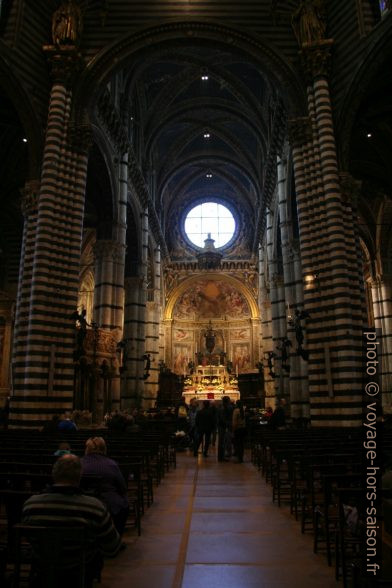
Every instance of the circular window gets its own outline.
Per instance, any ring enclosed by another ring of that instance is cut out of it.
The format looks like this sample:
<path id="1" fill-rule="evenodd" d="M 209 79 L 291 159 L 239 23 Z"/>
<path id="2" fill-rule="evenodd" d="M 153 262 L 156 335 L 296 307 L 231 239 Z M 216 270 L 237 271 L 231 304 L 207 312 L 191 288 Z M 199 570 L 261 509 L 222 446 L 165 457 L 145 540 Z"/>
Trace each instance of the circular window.
<path id="1" fill-rule="evenodd" d="M 215 247 L 222 247 L 228 243 L 232 238 L 235 232 L 236 224 L 233 214 L 228 208 L 215 202 L 205 202 L 192 208 L 185 218 L 184 228 L 187 236 L 191 243 L 199 247 L 203 248 L 205 239 L 210 235 L 215 241 Z"/>

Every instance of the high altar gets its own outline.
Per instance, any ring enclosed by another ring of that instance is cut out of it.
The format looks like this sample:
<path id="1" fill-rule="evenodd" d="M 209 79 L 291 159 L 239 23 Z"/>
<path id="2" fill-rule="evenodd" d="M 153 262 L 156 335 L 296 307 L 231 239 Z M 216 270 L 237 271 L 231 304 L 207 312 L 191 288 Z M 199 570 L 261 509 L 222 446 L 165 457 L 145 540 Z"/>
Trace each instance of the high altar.
<path id="1" fill-rule="evenodd" d="M 197 365 L 192 373 L 185 378 L 184 383 L 183 398 L 188 405 L 192 398 L 199 400 L 221 400 L 223 396 L 229 396 L 231 400 L 236 401 L 241 397 L 238 388 L 238 382 L 237 377 L 228 372 L 225 365 Z"/>

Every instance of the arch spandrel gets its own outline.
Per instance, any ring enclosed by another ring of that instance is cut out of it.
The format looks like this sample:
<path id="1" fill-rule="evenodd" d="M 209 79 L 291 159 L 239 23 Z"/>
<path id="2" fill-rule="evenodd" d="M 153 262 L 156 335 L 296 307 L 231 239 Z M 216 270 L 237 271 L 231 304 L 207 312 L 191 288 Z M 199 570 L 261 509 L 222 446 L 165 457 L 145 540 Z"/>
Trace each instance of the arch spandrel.
<path id="1" fill-rule="evenodd" d="M 240 295 L 236 302 L 238 305 L 239 315 L 237 318 L 243 318 L 248 317 L 252 319 L 260 319 L 259 309 L 249 289 L 238 279 L 218 273 L 210 273 L 194 276 L 185 280 L 170 292 L 168 300 L 165 308 L 164 319 L 169 320 L 173 319 L 176 306 L 186 292 L 194 292 L 198 289 L 201 293 L 206 295 L 204 315 L 199 317 L 204 319 L 213 318 L 218 319 L 230 313 L 231 305 L 227 300 L 227 296 L 230 290 L 239 293 Z M 218 312 L 214 317 L 211 309 L 214 304 L 218 305 L 217 310 Z M 241 296 L 246 305 L 245 307 L 241 300 Z M 236 318 L 235 313 L 229 318 Z M 243 314 L 242 309 L 248 311 Z M 207 287 L 210 282 L 211 284 L 210 288 Z"/>

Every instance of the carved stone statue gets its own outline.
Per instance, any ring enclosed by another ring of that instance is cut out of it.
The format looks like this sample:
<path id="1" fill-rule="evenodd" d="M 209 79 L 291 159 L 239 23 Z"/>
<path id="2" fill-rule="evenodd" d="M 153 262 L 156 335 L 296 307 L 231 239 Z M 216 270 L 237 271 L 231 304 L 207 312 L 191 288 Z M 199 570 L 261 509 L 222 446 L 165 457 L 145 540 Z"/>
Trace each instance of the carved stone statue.
<path id="1" fill-rule="evenodd" d="M 323 0 L 301 0 L 298 6 L 292 16 L 292 25 L 295 35 L 300 46 L 317 42 L 325 38 L 326 22 Z"/>
<path id="2" fill-rule="evenodd" d="M 65 0 L 54 13 L 52 19 L 52 36 L 53 42 L 56 46 L 69 45 L 79 45 L 82 28 L 82 16 L 81 9 L 74 0 Z"/>

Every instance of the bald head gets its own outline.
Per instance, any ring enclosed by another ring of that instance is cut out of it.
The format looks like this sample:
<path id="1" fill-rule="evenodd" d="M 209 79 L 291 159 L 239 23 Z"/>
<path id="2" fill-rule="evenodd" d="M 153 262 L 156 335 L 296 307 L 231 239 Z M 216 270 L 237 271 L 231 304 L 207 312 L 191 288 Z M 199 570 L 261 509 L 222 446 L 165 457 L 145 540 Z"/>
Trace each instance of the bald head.
<path id="1" fill-rule="evenodd" d="M 71 454 L 66 454 L 58 459 L 54 465 L 52 470 L 52 474 L 53 478 L 55 484 L 67 485 L 72 486 L 78 486 L 80 481 L 81 473 L 81 463 L 79 457 Z"/>

